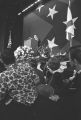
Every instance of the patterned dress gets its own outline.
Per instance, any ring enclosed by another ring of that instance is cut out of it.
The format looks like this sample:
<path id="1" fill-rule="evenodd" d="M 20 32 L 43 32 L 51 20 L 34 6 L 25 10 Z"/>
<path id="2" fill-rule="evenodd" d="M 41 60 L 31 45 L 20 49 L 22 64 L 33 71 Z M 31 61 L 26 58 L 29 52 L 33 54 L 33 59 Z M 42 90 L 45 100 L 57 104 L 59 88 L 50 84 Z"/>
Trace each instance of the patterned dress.
<path id="1" fill-rule="evenodd" d="M 22 103 L 26 105 L 26 104 L 30 104 L 34 103 L 34 102 L 38 95 L 36 88 L 36 85 L 40 82 L 39 77 L 35 71 L 31 66 L 28 60 L 26 59 L 23 59 L 19 60 L 15 63 L 9 66 L 4 72 L 0 73 L 0 100 L 2 100 L 5 96 L 7 91 L 9 94 L 9 95 L 12 99 L 13 100 L 17 101 L 18 102 Z"/>

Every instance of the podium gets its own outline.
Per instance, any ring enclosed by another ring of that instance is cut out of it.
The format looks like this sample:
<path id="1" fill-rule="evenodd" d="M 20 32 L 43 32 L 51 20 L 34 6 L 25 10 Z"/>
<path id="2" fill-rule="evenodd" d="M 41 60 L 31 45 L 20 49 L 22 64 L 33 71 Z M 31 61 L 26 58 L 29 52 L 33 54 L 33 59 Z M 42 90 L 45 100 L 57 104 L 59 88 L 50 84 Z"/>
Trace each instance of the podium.
<path id="1" fill-rule="evenodd" d="M 35 53 L 36 51 L 37 53 L 38 47 L 38 42 L 39 41 L 35 40 L 35 38 L 32 38 L 31 41 L 31 46 Z"/>
<path id="2" fill-rule="evenodd" d="M 28 46 L 32 48 L 34 52 L 37 52 L 38 48 L 38 42 L 39 41 L 35 40 L 35 38 L 31 38 L 29 39 L 24 41 L 24 45 Z"/>

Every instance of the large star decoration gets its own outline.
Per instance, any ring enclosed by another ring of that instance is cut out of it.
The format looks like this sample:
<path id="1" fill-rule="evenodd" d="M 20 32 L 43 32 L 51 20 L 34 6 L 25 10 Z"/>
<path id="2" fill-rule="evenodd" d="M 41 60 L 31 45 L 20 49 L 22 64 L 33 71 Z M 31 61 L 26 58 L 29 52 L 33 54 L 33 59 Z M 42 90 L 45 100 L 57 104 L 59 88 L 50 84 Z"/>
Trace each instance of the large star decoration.
<path id="1" fill-rule="evenodd" d="M 74 37 L 74 29 L 76 29 L 75 25 L 74 24 L 78 18 L 78 17 L 74 18 L 72 20 L 63 22 L 65 24 L 66 24 L 67 27 L 66 30 L 67 33 L 71 33 Z"/>
<path id="2" fill-rule="evenodd" d="M 39 6 L 38 6 L 36 10 L 40 11 L 39 12 L 39 14 L 41 10 L 44 6 L 45 5 L 41 5 Z"/>
<path id="3" fill-rule="evenodd" d="M 55 10 L 56 6 L 55 4 L 54 6 L 51 10 L 51 8 L 49 8 L 49 14 L 47 16 L 48 18 L 50 15 L 53 21 L 53 16 L 57 13 L 59 12 Z"/>
<path id="4" fill-rule="evenodd" d="M 52 48 L 59 46 L 53 42 L 55 42 L 55 37 L 51 40 L 53 41 L 48 40 L 48 46 L 52 51 Z"/>

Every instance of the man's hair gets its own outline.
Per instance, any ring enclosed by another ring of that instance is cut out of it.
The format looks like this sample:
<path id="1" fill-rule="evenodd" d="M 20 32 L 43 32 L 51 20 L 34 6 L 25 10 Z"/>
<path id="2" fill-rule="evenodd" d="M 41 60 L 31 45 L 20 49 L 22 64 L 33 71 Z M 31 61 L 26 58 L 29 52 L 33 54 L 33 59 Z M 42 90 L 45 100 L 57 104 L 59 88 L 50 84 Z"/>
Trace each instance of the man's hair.
<path id="1" fill-rule="evenodd" d="M 70 55 L 71 53 L 71 58 L 74 62 L 74 59 L 76 59 L 80 65 L 81 63 L 81 50 L 78 48 L 71 50 Z"/>

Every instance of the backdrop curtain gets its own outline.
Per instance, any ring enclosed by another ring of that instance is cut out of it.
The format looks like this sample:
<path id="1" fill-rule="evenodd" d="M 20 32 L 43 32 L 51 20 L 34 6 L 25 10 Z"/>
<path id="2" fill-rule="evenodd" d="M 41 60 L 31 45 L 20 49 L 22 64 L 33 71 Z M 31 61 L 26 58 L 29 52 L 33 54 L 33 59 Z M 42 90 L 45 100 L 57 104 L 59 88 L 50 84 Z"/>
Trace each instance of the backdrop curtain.
<path id="1" fill-rule="evenodd" d="M 22 16 L 16 16 L 18 15 L 14 16 L 8 16 L 7 18 L 7 15 L 4 17 L 1 16 L 0 19 L 0 55 L 4 50 L 5 49 L 6 49 L 8 44 L 9 36 L 11 30 L 11 36 L 12 44 L 11 48 L 13 51 L 19 46 L 23 44 L 22 36 L 23 26 L 23 20 Z"/>
<path id="2" fill-rule="evenodd" d="M 0 18 L 0 53 L 2 53 L 7 44 L 8 38 L 8 22 L 6 18 Z"/>
<path id="3" fill-rule="evenodd" d="M 12 47 L 13 51 L 19 46 L 23 44 L 22 34 L 23 30 L 23 17 L 21 16 L 14 16 L 16 17 L 12 18 L 11 23 L 11 27 L 10 27 L 12 34 L 11 33 L 12 43 Z"/>

